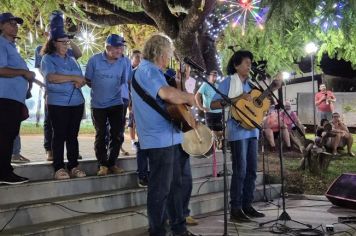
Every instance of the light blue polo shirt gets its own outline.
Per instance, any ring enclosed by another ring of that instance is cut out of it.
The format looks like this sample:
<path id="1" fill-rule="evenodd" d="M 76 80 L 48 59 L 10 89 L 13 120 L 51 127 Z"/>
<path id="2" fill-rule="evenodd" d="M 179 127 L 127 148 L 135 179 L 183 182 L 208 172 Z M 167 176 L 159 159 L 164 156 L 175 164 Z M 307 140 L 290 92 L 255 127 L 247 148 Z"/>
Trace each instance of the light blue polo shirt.
<path id="1" fill-rule="evenodd" d="M 183 137 L 181 131 L 176 130 L 170 122 L 164 118 L 146 103 L 142 99 L 131 86 L 131 91 L 137 131 L 140 142 L 140 146 L 142 149 L 163 148 L 182 143 Z M 163 108 L 165 108 L 165 103 L 158 97 L 158 93 L 161 88 L 168 85 L 162 71 L 154 64 L 146 60 L 142 60 L 138 68 L 136 69 L 135 78 L 137 82 L 150 96 L 154 98 L 159 105 Z"/>
<path id="2" fill-rule="evenodd" d="M 128 82 L 130 81 L 132 74 L 132 68 L 130 59 L 127 57 L 123 56 L 124 61 L 125 61 L 126 66 L 125 83 L 122 85 L 121 90 L 121 97 L 124 99 L 129 100 L 129 93 Z"/>
<path id="3" fill-rule="evenodd" d="M 123 104 L 121 93 L 122 86 L 125 82 L 126 78 L 126 63 L 123 57 L 118 59 L 113 63 L 109 63 L 107 58 L 105 52 L 94 55 L 90 58 L 87 65 L 86 70 L 85 77 L 91 81 L 91 108 L 105 108 L 109 107 Z"/>
<path id="4" fill-rule="evenodd" d="M 253 129 L 246 129 L 241 126 L 238 122 L 231 117 L 227 120 L 228 139 L 229 141 L 233 141 L 251 138 L 255 137 L 258 138 L 259 134 L 259 132 L 257 128 Z M 228 95 L 230 86 L 231 77 L 229 75 L 227 78 L 222 81 L 219 85 L 219 89 L 223 94 Z M 251 91 L 251 88 L 246 79 L 246 81 L 243 84 L 243 89 L 244 93 L 247 93 Z M 213 101 L 217 100 L 222 99 L 220 95 L 219 94 L 215 94 Z"/>
<path id="5" fill-rule="evenodd" d="M 210 113 L 221 113 L 222 111 L 221 109 L 211 110 L 210 108 L 210 104 L 213 98 L 216 93 L 214 89 L 209 85 L 205 82 L 199 87 L 198 93 L 200 93 L 202 95 L 203 105 L 204 108 L 208 108 Z M 216 83 L 215 82 L 214 86 L 218 87 L 218 84 Z"/>
<path id="6" fill-rule="evenodd" d="M 66 56 L 63 58 L 58 55 L 59 54 L 54 53 L 44 55 L 41 61 L 41 70 L 46 82 L 47 90 L 47 102 L 49 105 L 68 106 L 77 106 L 84 103 L 84 99 L 82 94 L 81 89 L 75 88 L 72 82 L 58 83 L 50 83 L 47 79 L 48 74 L 71 75 L 82 76 L 82 72 L 80 67 L 76 60 L 72 57 Z"/>
<path id="7" fill-rule="evenodd" d="M 25 104 L 26 96 L 28 88 L 28 81 L 22 76 L 15 76 L 17 77 L 10 78 L 0 77 L 0 98 L 11 99 Z M 7 68 L 28 70 L 27 64 L 22 58 L 18 52 L 14 43 L 8 40 L 2 36 L 0 36 L 0 68 Z"/>

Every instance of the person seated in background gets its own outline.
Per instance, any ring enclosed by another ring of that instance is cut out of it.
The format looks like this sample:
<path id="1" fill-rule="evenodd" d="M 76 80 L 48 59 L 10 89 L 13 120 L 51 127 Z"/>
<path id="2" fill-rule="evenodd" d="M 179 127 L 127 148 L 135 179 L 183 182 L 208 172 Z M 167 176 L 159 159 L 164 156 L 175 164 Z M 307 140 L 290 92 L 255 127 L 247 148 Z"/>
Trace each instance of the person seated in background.
<path id="1" fill-rule="evenodd" d="M 278 111 L 274 109 L 274 106 L 271 106 L 271 108 L 268 114 L 265 118 L 263 124 L 263 131 L 267 140 L 270 145 L 270 149 L 272 153 L 273 152 L 277 150 L 276 149 L 274 138 L 279 136 L 277 135 L 282 135 L 282 139 L 286 146 L 287 146 L 287 150 L 290 151 L 291 147 L 290 136 L 286 125 L 280 117 L 280 128 L 279 130 L 278 119 Z"/>
<path id="2" fill-rule="evenodd" d="M 342 147 L 347 146 L 347 151 L 349 156 L 354 157 L 355 155 L 352 151 L 353 138 L 346 125 L 342 122 L 340 118 L 340 114 L 336 112 L 335 111 L 332 115 L 332 120 L 330 123 L 332 127 L 332 128 L 331 132 L 332 136 L 327 138 L 326 147 L 332 149 L 332 154 L 334 155 L 338 155 L 337 150 L 338 147 Z"/>
<path id="3" fill-rule="evenodd" d="M 305 149 L 303 143 L 304 142 L 303 138 L 305 135 L 305 130 L 298 117 L 296 112 L 291 110 L 291 103 L 288 101 L 286 101 L 284 107 L 285 105 L 285 110 L 286 112 L 282 112 L 281 115 L 281 119 L 283 122 L 287 127 L 289 134 L 291 142 L 292 143 L 293 143 L 297 146 L 301 153 L 303 153 L 304 149 Z M 303 135 L 299 134 L 298 130 L 297 132 L 297 126 L 302 131 Z M 287 111 L 288 115 L 286 114 Z"/>

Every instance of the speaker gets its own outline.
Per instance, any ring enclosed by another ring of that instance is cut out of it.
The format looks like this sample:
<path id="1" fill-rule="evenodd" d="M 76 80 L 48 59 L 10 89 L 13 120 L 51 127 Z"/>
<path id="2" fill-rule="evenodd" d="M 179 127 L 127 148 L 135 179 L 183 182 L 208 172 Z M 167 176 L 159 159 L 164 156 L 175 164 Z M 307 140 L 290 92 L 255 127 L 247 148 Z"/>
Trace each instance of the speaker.
<path id="1" fill-rule="evenodd" d="M 335 205 L 342 207 L 355 209 L 356 211 L 356 173 L 345 173 L 341 175 L 330 185 L 330 186 L 325 194 L 329 201 Z"/>

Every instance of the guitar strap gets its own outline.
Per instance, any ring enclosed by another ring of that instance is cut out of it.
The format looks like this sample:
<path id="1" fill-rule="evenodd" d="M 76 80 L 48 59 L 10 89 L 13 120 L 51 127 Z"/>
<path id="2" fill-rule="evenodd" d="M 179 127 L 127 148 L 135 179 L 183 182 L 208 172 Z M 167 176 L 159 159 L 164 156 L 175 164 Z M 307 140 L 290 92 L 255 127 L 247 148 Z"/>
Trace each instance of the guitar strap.
<path id="1" fill-rule="evenodd" d="M 135 77 L 136 69 L 133 73 L 132 82 L 132 86 L 133 88 L 136 92 L 143 100 L 145 102 L 149 105 L 164 118 L 170 122 L 174 123 L 169 115 L 166 110 L 165 110 L 157 104 L 157 103 L 147 92 L 143 90 L 136 80 Z"/>

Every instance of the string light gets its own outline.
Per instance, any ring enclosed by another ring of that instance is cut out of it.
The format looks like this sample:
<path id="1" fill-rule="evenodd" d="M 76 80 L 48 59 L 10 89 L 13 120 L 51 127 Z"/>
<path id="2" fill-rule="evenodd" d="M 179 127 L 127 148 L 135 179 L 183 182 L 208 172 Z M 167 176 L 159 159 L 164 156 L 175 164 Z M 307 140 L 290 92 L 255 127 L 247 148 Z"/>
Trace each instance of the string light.
<path id="1" fill-rule="evenodd" d="M 250 19 L 252 15 L 252 18 L 256 23 L 259 29 L 263 30 L 264 29 L 263 25 L 265 20 L 264 17 L 268 11 L 268 8 L 261 9 L 258 5 L 260 4 L 261 0 L 221 0 L 219 1 L 227 3 L 229 4 L 224 4 L 229 7 L 229 11 L 227 12 L 223 18 L 224 19 L 232 19 L 232 27 L 234 27 L 241 26 L 242 32 L 241 30 L 242 35 L 244 35 L 249 17 Z"/>
<path id="2" fill-rule="evenodd" d="M 342 0 L 336 3 L 328 3 L 325 1 L 321 1 L 317 8 L 316 7 L 315 14 L 316 15 L 311 21 L 312 23 L 316 25 L 320 25 L 321 29 L 325 32 L 332 28 L 337 29 L 340 25 L 343 18 L 343 14 L 345 6 L 349 5 L 348 4 L 347 0 Z"/>

